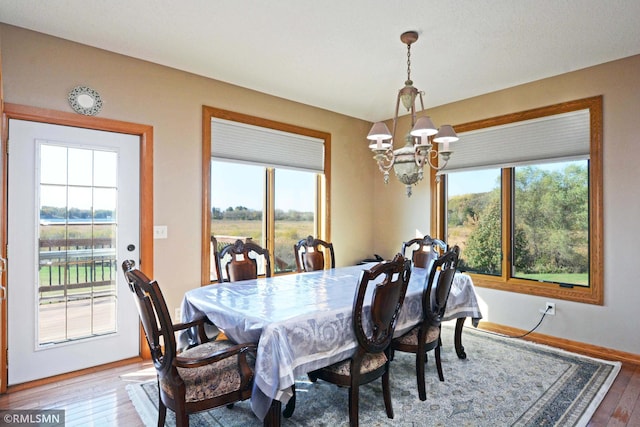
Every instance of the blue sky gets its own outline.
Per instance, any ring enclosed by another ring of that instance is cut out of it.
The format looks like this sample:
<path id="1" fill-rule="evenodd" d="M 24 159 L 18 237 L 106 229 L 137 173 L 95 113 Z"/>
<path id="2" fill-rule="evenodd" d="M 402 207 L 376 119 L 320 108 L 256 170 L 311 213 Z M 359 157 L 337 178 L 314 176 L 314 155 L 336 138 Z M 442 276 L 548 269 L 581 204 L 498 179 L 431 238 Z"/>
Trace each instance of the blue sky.
<path id="1" fill-rule="evenodd" d="M 448 196 L 450 197 L 464 194 L 488 192 L 497 186 L 497 180 L 500 175 L 500 169 L 490 169 L 488 170 L 479 170 L 467 172 L 460 172 L 453 174 L 451 174 L 448 180 Z"/>
<path id="2" fill-rule="evenodd" d="M 500 169 L 487 169 L 485 170 L 477 170 L 466 172 L 457 172 L 449 175 L 448 184 L 448 197 L 467 194 L 487 192 L 497 187 L 499 183 Z M 535 166 L 541 169 L 549 171 L 556 171 L 564 169 L 565 167 L 575 162 L 567 161 L 563 162 L 549 163 Z M 575 163 L 583 162 L 580 160 Z"/>
<path id="3" fill-rule="evenodd" d="M 255 210 L 262 210 L 263 193 L 264 167 L 244 164 L 240 165 L 226 162 L 214 162 L 211 172 L 212 186 L 212 206 L 223 210 L 229 207 L 243 206 Z M 315 195 L 308 190 L 314 187 L 315 174 L 310 172 L 304 172 L 281 169 L 277 169 L 276 174 L 276 209 L 289 210 L 295 210 L 303 212 L 312 212 L 315 208 Z M 233 186 L 222 185 L 223 182 L 233 180 Z"/>

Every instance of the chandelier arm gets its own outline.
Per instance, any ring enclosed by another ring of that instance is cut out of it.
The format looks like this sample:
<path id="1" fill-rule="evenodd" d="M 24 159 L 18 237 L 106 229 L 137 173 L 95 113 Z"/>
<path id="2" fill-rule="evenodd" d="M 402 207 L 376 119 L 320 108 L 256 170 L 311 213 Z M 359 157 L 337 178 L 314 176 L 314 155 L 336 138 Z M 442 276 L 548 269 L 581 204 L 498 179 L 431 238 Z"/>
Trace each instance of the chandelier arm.
<path id="1" fill-rule="evenodd" d="M 391 142 L 393 147 L 393 143 L 395 140 L 396 130 L 397 126 L 399 111 L 399 106 L 401 98 L 401 89 L 398 93 L 396 103 L 395 112 L 393 120 L 393 125 L 392 138 Z"/>
<path id="2" fill-rule="evenodd" d="M 411 129 L 415 125 L 416 119 L 415 98 L 410 108 L 411 118 Z M 412 137 L 412 140 L 415 140 L 415 137 Z"/>
<path id="3" fill-rule="evenodd" d="M 428 154 L 433 150 L 428 150 L 426 153 L 423 151 L 420 152 L 416 151 L 415 156 L 415 161 L 416 165 L 420 168 L 424 168 L 425 163 L 427 163 L 427 158 Z"/>
<path id="4" fill-rule="evenodd" d="M 446 166 L 448 162 L 448 160 L 443 160 L 443 162 L 441 166 L 439 161 L 438 166 L 434 165 L 431 160 L 431 156 L 432 157 L 438 158 L 438 152 L 435 150 L 429 150 L 428 154 L 425 157 L 426 162 L 428 163 L 431 168 L 437 171 L 443 170 Z"/>
<path id="5" fill-rule="evenodd" d="M 383 153 L 376 153 L 373 158 L 375 159 L 379 168 L 380 172 L 386 173 L 392 168 L 395 161 L 395 156 L 393 150 L 389 149 Z"/>

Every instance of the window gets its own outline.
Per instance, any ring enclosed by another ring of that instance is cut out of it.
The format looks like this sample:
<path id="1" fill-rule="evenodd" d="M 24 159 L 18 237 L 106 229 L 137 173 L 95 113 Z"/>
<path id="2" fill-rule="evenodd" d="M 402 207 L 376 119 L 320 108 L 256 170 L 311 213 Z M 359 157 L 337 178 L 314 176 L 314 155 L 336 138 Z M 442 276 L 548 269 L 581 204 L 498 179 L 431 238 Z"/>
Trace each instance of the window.
<path id="1" fill-rule="evenodd" d="M 602 97 L 595 97 L 456 126 L 461 139 L 455 155 L 441 176 L 435 208 L 437 234 L 446 236 L 448 244 L 458 244 L 462 250 L 460 268 L 473 275 L 475 283 L 480 286 L 561 299 L 597 304 L 603 304 L 602 167 Z"/>
<path id="2" fill-rule="evenodd" d="M 488 169 L 487 170 L 454 172 L 447 175 L 448 191 L 447 208 L 447 236 L 446 241 L 461 246 L 459 265 L 460 270 L 489 275 L 500 276 L 502 272 L 502 254 L 501 243 L 502 239 L 501 216 L 502 209 L 501 200 L 501 169 Z"/>
<path id="3" fill-rule="evenodd" d="M 274 271 L 277 273 L 297 270 L 293 248 L 294 243 L 310 235 L 317 235 L 315 210 L 317 179 L 318 175 L 311 172 L 281 169 L 274 169 L 274 252 Z"/>
<path id="4" fill-rule="evenodd" d="M 533 165 L 514 168 L 513 203 L 512 273 L 513 277 L 560 284 L 566 286 L 589 286 L 589 266 L 588 167 L 588 160 L 577 161 Z"/>
<path id="5" fill-rule="evenodd" d="M 217 279 L 212 258 L 211 236 L 215 237 L 219 248 L 238 239 L 251 239 L 269 250 L 274 274 L 295 271 L 294 243 L 310 234 L 329 240 L 326 216 L 328 205 L 327 182 L 329 168 L 327 163 L 330 138 L 328 134 L 209 107 L 203 107 L 203 174 L 205 180 L 203 184 L 203 269 L 202 276 L 203 284 L 208 284 Z"/>

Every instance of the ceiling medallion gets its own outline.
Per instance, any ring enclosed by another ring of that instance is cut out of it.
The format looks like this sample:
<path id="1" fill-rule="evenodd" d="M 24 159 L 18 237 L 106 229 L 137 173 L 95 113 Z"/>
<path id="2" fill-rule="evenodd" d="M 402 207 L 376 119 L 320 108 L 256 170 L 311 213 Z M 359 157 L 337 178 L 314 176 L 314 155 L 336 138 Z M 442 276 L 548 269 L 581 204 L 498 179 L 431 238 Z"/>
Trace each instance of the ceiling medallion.
<path id="1" fill-rule="evenodd" d="M 77 113 L 89 116 L 94 116 L 98 114 L 102 107 L 103 103 L 100 96 L 97 91 L 85 86 L 77 86 L 69 92 L 68 100 L 72 109 Z"/>

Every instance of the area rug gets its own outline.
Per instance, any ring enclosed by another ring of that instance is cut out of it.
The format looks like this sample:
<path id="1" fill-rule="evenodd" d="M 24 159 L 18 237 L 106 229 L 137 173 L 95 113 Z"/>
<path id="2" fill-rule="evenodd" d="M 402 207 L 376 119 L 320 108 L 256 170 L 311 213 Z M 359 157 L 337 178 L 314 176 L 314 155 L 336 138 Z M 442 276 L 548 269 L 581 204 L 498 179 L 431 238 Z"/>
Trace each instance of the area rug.
<path id="1" fill-rule="evenodd" d="M 360 387 L 360 424 L 364 426 L 566 426 L 585 426 L 604 397 L 620 369 L 621 363 L 595 359 L 516 339 L 508 339 L 467 328 L 463 332 L 463 342 L 467 355 L 465 360 L 458 359 L 453 348 L 453 328 L 447 325 L 443 327 L 443 344 L 442 359 L 445 381 L 439 382 L 431 351 L 426 369 L 427 400 L 423 402 L 418 399 L 415 372 L 415 356 L 397 352 L 391 366 L 392 401 L 395 415 L 394 419 L 388 419 L 385 412 L 380 380 Z M 297 399 L 295 412 L 291 418 L 282 420 L 282 426 L 348 426 L 348 391 L 322 381 L 311 383 L 305 375 L 296 381 Z M 190 426 L 262 426 L 247 401 L 238 403 L 231 409 L 224 407 L 190 416 Z M 157 384 L 153 381 L 127 385 L 129 394 L 145 426 L 157 426 Z M 175 426 L 174 414 L 168 410 L 166 426 Z"/>

